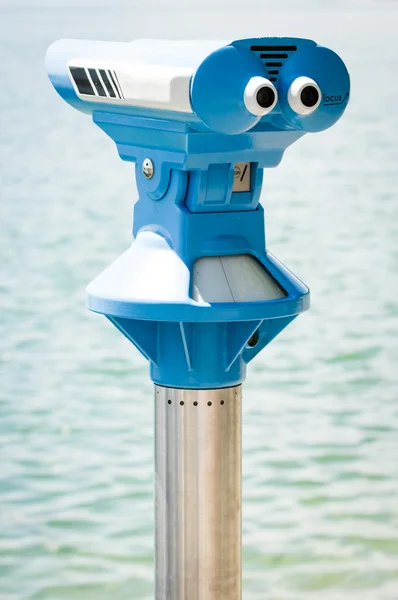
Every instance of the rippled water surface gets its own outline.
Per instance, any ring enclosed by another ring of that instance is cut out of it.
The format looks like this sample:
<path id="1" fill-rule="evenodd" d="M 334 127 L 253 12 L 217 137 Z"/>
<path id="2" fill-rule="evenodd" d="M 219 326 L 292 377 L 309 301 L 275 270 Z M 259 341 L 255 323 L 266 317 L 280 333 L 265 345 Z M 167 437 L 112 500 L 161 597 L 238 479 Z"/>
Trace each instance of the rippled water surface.
<path id="1" fill-rule="evenodd" d="M 238 37 L 273 34 L 307 36 L 333 47 L 344 56 L 352 76 L 352 100 L 344 118 L 331 131 L 306 137 L 289 150 L 280 168 L 266 172 L 263 196 L 270 249 L 312 288 L 312 310 L 298 319 L 253 362 L 244 390 L 244 598 L 248 600 L 398 600 L 398 219 L 398 77 L 398 5 L 394 2 L 236 2 L 186 2 L 151 0 L 123 5 L 119 2 L 18 3 L 0 3 L 0 304 L 0 600 L 127 600 L 153 598 L 152 391 L 145 362 L 105 319 L 85 311 L 84 286 L 129 245 L 132 205 L 136 197 L 132 166 L 119 160 L 113 144 L 83 116 L 61 102 L 46 80 L 42 59 L 49 42 L 62 36 L 128 40 L 137 37 Z"/>

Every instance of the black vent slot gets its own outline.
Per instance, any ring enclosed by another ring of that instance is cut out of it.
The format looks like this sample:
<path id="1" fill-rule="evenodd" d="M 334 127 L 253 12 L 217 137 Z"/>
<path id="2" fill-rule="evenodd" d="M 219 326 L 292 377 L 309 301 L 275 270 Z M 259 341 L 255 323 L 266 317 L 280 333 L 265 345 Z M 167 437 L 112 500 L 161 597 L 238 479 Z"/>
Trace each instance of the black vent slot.
<path id="1" fill-rule="evenodd" d="M 289 56 L 288 55 L 287 53 L 278 53 L 270 54 L 272 53 L 268 53 L 264 54 L 260 54 L 260 58 L 263 59 L 274 59 L 272 58 L 279 59 L 285 59 Z"/>
<path id="2" fill-rule="evenodd" d="M 88 69 L 91 79 L 97 91 L 98 95 L 102 97 L 106 97 L 106 93 L 102 83 L 95 69 L 89 68 L 91 69 Z"/>
<path id="3" fill-rule="evenodd" d="M 297 50 L 297 46 L 293 45 L 275 45 L 271 46 L 264 45 L 260 46 L 251 46 L 251 50 L 255 52 L 266 52 L 271 51 L 269 52 L 282 51 L 289 52 Z"/>
<path id="4" fill-rule="evenodd" d="M 106 71 L 100 68 L 99 72 L 101 76 L 103 82 L 107 89 L 108 93 L 111 98 L 116 98 L 116 95 L 114 90 L 109 79 Z"/>
<path id="5" fill-rule="evenodd" d="M 114 87 L 118 96 L 120 99 L 124 98 L 124 97 L 121 90 L 120 84 L 119 82 L 115 71 L 110 71 L 109 69 L 108 73 Z"/>
<path id="6" fill-rule="evenodd" d="M 89 80 L 86 72 L 84 68 L 78 67 L 69 67 L 70 73 L 75 83 L 80 94 L 94 96 L 95 94 L 94 90 Z"/>
<path id="7" fill-rule="evenodd" d="M 250 49 L 262 60 L 267 68 L 267 73 L 270 81 L 274 83 L 277 82 L 279 74 L 279 70 L 283 65 L 284 61 L 289 57 L 289 53 L 297 51 L 297 45 L 280 45 L 252 45 Z"/>

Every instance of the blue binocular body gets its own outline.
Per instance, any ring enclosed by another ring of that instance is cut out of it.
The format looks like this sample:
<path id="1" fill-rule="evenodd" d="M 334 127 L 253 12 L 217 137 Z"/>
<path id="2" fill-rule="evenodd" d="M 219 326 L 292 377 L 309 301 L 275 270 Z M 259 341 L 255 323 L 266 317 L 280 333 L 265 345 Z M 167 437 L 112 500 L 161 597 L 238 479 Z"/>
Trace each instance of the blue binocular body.
<path id="1" fill-rule="evenodd" d="M 334 52 L 310 40 L 291 38 L 263 38 L 223 42 L 164 42 L 147 40 L 125 43 L 62 40 L 53 44 L 47 54 L 49 78 L 60 96 L 77 109 L 91 114 L 94 122 L 115 141 L 121 159 L 135 162 L 139 198 L 134 208 L 133 245 L 87 287 L 87 308 L 104 315 L 150 360 L 152 380 L 157 384 L 180 388 L 220 388 L 242 383 L 248 362 L 309 305 L 309 289 L 266 249 L 263 207 L 259 204 L 264 169 L 278 165 L 286 148 L 308 132 L 324 131 L 342 116 L 349 98 L 349 77 L 343 61 Z"/>

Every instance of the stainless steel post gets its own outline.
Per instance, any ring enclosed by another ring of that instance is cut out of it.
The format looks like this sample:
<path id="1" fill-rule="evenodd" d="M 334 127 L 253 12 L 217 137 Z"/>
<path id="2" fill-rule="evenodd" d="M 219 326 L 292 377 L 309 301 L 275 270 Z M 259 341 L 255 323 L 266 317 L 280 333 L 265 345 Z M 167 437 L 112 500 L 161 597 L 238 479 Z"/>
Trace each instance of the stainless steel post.
<path id="1" fill-rule="evenodd" d="M 155 385 L 155 536 L 156 600 L 241 600 L 241 386 L 214 390 L 193 390 L 166 388 Z"/>

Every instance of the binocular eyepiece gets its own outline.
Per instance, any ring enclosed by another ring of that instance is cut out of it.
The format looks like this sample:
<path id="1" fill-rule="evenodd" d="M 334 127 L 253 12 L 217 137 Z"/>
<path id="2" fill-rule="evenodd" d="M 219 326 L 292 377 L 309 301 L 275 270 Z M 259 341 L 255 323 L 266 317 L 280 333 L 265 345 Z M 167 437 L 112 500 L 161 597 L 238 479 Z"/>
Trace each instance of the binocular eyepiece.
<path id="1" fill-rule="evenodd" d="M 308 77 L 301 76 L 294 80 L 289 89 L 288 94 L 288 103 L 293 111 L 300 115 L 306 115 L 312 113 L 319 105 L 321 101 L 322 93 L 319 87 L 315 81 Z"/>
<path id="2" fill-rule="evenodd" d="M 247 110 L 256 116 L 264 116 L 273 110 L 278 101 L 278 92 L 276 88 L 270 80 L 262 77 L 255 77 L 250 80 L 245 89 L 244 96 L 244 102 Z M 306 115 L 311 113 L 317 109 L 321 101 L 321 90 L 315 81 L 309 77 L 301 76 L 293 81 L 288 91 L 288 102 L 292 110 L 300 115 Z"/>

